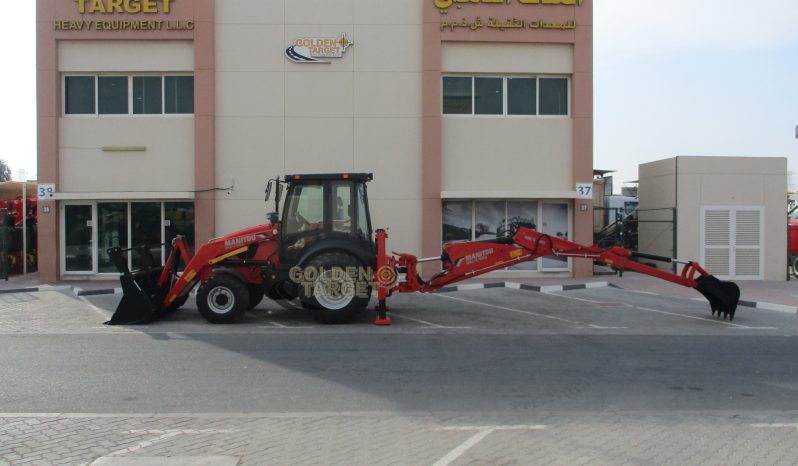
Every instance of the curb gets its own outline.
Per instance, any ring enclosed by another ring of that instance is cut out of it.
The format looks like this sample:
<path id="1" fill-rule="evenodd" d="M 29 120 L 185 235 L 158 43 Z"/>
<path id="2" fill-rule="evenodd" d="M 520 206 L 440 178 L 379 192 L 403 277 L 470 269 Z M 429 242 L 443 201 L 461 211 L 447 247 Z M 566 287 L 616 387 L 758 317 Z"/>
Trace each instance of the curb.
<path id="1" fill-rule="evenodd" d="M 765 302 L 756 302 L 752 301 L 740 300 L 738 304 L 739 306 L 772 311 L 793 314 L 798 314 L 798 307 L 794 307 L 786 305 L 783 305 Z"/>
<path id="2" fill-rule="evenodd" d="M 590 282 L 582 284 L 554 285 L 547 285 L 543 286 L 522 284 L 513 282 L 497 282 L 493 283 L 457 285 L 444 287 L 432 292 L 435 293 L 448 293 L 452 292 L 473 290 L 495 288 L 505 288 L 546 293 L 553 292 L 578 290 L 582 289 L 610 287 L 612 285 L 606 282 Z"/>

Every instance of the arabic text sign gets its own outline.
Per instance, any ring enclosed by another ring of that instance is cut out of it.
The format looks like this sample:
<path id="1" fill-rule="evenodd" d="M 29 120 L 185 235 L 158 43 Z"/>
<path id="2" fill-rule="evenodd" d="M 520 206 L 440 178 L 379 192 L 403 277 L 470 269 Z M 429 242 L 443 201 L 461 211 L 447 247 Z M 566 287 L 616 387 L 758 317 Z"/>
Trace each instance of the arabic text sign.
<path id="1" fill-rule="evenodd" d="M 454 31 L 461 28 L 475 31 L 484 28 L 496 29 L 502 31 L 510 29 L 542 29 L 571 30 L 576 28 L 576 22 L 572 20 L 559 22 L 560 21 L 550 21 L 528 20 L 521 18 L 511 18 L 503 19 L 488 17 L 484 23 L 480 17 L 476 17 L 473 21 L 463 18 L 461 20 L 441 21 L 441 31 Z"/>
<path id="2" fill-rule="evenodd" d="M 448 9 L 453 6 L 460 8 L 465 5 L 472 4 L 501 4 L 508 5 L 514 2 L 525 5 L 555 5 L 578 6 L 582 6 L 584 1 L 585 0 L 433 0 L 436 7 L 440 10 L 441 14 L 447 13 Z"/>

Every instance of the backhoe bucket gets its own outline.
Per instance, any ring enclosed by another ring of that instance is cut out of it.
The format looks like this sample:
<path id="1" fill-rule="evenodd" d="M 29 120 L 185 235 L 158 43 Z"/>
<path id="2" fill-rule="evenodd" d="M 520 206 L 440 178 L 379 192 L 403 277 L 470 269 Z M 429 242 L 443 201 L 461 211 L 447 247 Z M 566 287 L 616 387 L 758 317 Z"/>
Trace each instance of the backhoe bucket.
<path id="1" fill-rule="evenodd" d="M 717 312 L 718 315 L 733 321 L 740 296 L 740 290 L 737 284 L 732 282 L 722 281 L 711 275 L 706 275 L 696 279 L 698 291 L 710 301 L 713 316 Z"/>
<path id="2" fill-rule="evenodd" d="M 165 313 L 163 306 L 163 291 L 157 288 L 157 283 L 164 267 L 156 267 L 149 251 L 144 245 L 133 248 L 143 260 L 146 265 L 142 270 L 131 272 L 127 266 L 126 250 L 117 247 L 107 250 L 111 260 L 120 272 L 120 279 L 123 293 L 122 298 L 113 316 L 106 324 L 111 325 L 126 325 L 145 324 L 162 317 Z"/>

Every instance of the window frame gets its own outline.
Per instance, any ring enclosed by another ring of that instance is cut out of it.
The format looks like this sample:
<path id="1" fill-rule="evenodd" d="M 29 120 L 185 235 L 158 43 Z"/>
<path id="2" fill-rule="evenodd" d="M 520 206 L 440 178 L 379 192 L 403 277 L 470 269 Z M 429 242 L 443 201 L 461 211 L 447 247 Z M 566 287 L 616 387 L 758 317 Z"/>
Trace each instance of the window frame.
<path id="1" fill-rule="evenodd" d="M 170 200 L 166 199 L 144 200 L 102 199 L 104 200 L 84 201 L 78 200 L 61 202 L 59 209 L 59 252 L 60 272 L 62 276 L 83 276 L 118 277 L 119 272 L 99 272 L 99 255 L 106 252 L 99 250 L 99 237 L 98 204 L 105 203 L 125 203 L 127 208 L 127 234 L 128 240 L 127 245 L 120 245 L 120 247 L 129 248 L 133 246 L 132 235 L 132 204 L 139 202 L 151 202 L 160 204 L 160 237 L 161 249 L 160 256 L 155 256 L 156 261 L 160 259 L 160 265 L 164 264 L 167 257 L 167 250 L 163 244 L 167 235 L 166 226 L 166 204 L 171 203 L 192 204 L 194 209 L 194 222 L 196 226 L 196 202 L 192 200 Z M 80 271 L 66 271 L 66 236 L 65 232 L 66 218 L 66 206 L 92 206 L 92 270 Z M 127 267 L 132 269 L 132 259 L 133 253 L 127 253 Z"/>
<path id="2" fill-rule="evenodd" d="M 571 75 L 553 74 L 514 74 L 476 73 L 472 74 L 456 73 L 442 73 L 440 81 L 440 89 L 441 93 L 440 106 L 441 116 L 445 118 L 480 118 L 497 119 L 501 118 L 522 119 L 570 119 L 572 115 L 572 100 L 573 96 L 572 79 Z M 503 114 L 476 114 L 475 83 L 475 78 L 501 78 L 503 83 Z M 508 103 L 508 78 L 524 78 L 535 79 L 535 94 L 536 98 L 534 115 L 521 115 L 509 114 Z M 443 80 L 448 77 L 471 78 L 471 114 L 464 114 L 444 113 L 444 89 Z M 567 83 L 567 113 L 563 115 L 540 115 L 540 79 L 565 79 Z"/>
<path id="3" fill-rule="evenodd" d="M 194 90 L 194 113 L 166 113 L 166 98 L 165 77 L 188 77 L 195 78 L 194 73 L 184 72 L 167 73 L 161 72 L 117 73 L 69 73 L 61 74 L 61 118 L 106 118 L 110 119 L 121 118 L 177 118 L 194 117 L 196 113 L 196 86 Z M 128 114 L 99 114 L 99 81 L 99 77 L 127 77 L 128 94 Z M 66 112 L 66 77 L 94 77 L 94 113 L 84 114 L 70 114 Z M 134 113 L 133 77 L 161 77 L 161 113 Z"/>

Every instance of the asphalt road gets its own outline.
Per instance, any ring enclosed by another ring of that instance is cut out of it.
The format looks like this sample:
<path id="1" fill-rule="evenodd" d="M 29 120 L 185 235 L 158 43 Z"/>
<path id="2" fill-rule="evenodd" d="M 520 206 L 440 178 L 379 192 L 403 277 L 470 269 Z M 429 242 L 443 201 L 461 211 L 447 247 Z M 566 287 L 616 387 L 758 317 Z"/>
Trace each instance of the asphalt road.
<path id="1" fill-rule="evenodd" d="M 503 289 L 460 292 L 452 295 L 403 297 L 394 303 L 395 326 L 384 328 L 370 326 L 367 316 L 353 325 L 328 327 L 314 324 L 303 312 L 266 304 L 239 325 L 215 326 L 206 323 L 190 308 L 160 324 L 127 329 L 85 325 L 86 331 L 10 331 L 0 334 L 0 369 L 5 377 L 0 389 L 2 412 L 343 412 L 486 412 L 522 415 L 545 411 L 798 411 L 798 327 L 795 316 L 742 309 L 734 324 L 710 318 L 702 302 L 633 294 L 610 289 L 563 293 L 559 296 Z M 118 296 L 92 298 L 98 308 L 112 308 Z M 102 322 L 99 311 L 93 317 Z"/>

